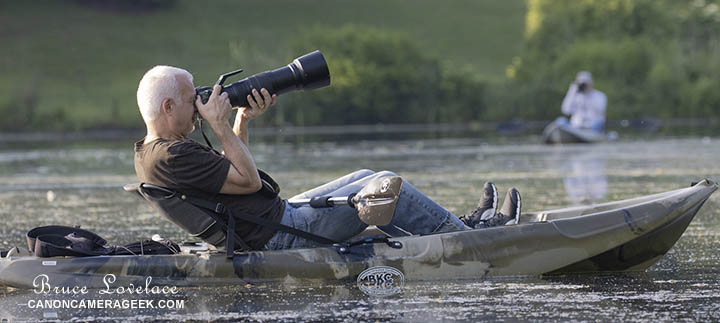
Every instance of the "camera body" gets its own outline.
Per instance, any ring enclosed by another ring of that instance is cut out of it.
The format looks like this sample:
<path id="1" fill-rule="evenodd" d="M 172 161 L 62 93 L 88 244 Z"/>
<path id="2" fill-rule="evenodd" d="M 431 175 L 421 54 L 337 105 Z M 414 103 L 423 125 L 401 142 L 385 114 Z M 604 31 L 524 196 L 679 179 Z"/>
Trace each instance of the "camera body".
<path id="1" fill-rule="evenodd" d="M 317 50 L 297 58 L 292 62 L 286 66 L 274 70 L 262 72 L 222 87 L 221 93 L 226 92 L 232 106 L 235 107 L 248 106 L 247 95 L 249 95 L 253 89 L 259 90 L 263 88 L 267 89 L 271 95 L 284 93 L 297 90 L 310 90 L 325 87 L 330 85 L 330 76 L 328 67 L 324 57 L 321 52 Z M 200 96 L 203 103 L 207 103 L 213 88 L 209 86 L 205 86 L 196 88 L 196 94 Z M 222 86 L 227 77 L 240 73 L 242 70 L 221 75 L 217 84 Z"/>
<path id="2" fill-rule="evenodd" d="M 588 83 L 584 82 L 582 82 L 577 85 L 577 87 L 579 92 L 584 92 L 586 91 L 588 87 Z"/>

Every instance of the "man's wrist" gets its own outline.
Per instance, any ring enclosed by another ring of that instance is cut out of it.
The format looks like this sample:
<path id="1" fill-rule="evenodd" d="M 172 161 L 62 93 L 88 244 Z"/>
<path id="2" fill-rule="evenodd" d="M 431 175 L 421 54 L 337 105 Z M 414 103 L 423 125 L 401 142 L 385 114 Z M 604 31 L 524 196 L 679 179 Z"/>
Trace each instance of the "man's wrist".
<path id="1" fill-rule="evenodd" d="M 233 128 L 234 131 L 238 132 L 248 128 L 250 119 L 248 118 L 244 118 L 241 116 L 237 116 L 234 123 Z"/>
<path id="2" fill-rule="evenodd" d="M 235 126 L 246 126 L 249 124 L 250 118 L 244 117 L 243 116 L 239 114 L 236 118 L 235 121 Z"/>
<path id="3" fill-rule="evenodd" d="M 208 122 L 210 125 L 213 131 L 219 136 L 221 132 L 227 129 L 233 130 L 230 127 L 229 122 L 225 120 L 219 120 L 221 121 Z"/>

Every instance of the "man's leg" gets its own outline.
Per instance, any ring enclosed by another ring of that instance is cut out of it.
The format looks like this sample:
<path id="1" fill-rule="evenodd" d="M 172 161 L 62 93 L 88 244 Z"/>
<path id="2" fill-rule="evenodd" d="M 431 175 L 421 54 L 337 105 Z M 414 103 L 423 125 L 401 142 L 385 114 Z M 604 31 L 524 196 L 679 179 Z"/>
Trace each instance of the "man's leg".
<path id="1" fill-rule="evenodd" d="M 604 130 L 604 122 L 603 120 L 600 120 L 592 122 L 589 128 L 590 129 L 599 132 L 603 132 Z"/>
<path id="2" fill-rule="evenodd" d="M 330 193 L 339 189 L 342 187 L 366 177 L 375 173 L 374 171 L 366 169 L 362 169 L 349 174 L 317 187 L 292 197 L 288 200 L 299 199 L 305 199 L 314 197 L 330 195 Z"/>
<path id="3" fill-rule="evenodd" d="M 567 117 L 561 116 L 555 119 L 555 123 L 563 125 L 570 125 L 570 122 Z"/>
<path id="4" fill-rule="evenodd" d="M 463 230 L 468 229 L 463 222 L 444 208 L 421 193 L 408 182 L 404 182 L 391 224 L 378 227 L 392 236 L 403 236 L 411 234 L 425 234 Z M 281 223 L 293 227 L 338 241 L 344 241 L 362 232 L 368 226 L 359 219 L 356 210 L 346 205 L 336 206 L 328 208 L 313 208 L 308 205 L 297 207 L 286 205 L 286 209 Z M 346 196 L 359 191 L 372 179 L 390 176 L 397 176 L 394 172 L 383 171 L 362 177 L 354 182 L 348 183 L 332 191 L 321 189 L 325 185 L 299 195 L 308 198 L 325 195 L 336 196 Z M 268 249 L 279 249 L 313 247 L 318 244 L 283 232 L 278 232 L 268 244 Z M 327 184 L 329 188 L 335 186 L 351 176 L 349 175 Z M 366 175 L 367 171 L 358 174 Z"/>
<path id="5" fill-rule="evenodd" d="M 327 208 L 313 208 L 308 205 L 296 206 L 287 204 L 280 224 L 282 224 L 338 241 L 343 241 L 363 231 L 368 226 L 359 220 L 356 210 L 346 205 Z M 345 196 L 338 190 L 375 173 L 373 170 L 362 169 L 297 195 L 288 200 L 299 199 L 305 199 L 320 196 Z M 272 250 L 309 247 L 314 247 L 319 244 L 293 235 L 286 232 L 278 231 L 265 247 Z M 344 194 L 348 195 L 353 192 Z"/>
<path id="6" fill-rule="evenodd" d="M 463 230 L 468 229 L 461 220 L 441 206 L 420 192 L 408 182 L 404 181 L 393 218 L 390 224 L 378 227 L 392 236 L 402 236 L 410 234 L 425 234 Z M 372 179 L 390 176 L 398 176 L 394 173 L 389 171 L 381 171 L 356 181 L 328 194 L 334 196 L 344 196 L 352 193 L 356 193 L 366 185 Z M 357 218 L 357 212 L 355 214 Z"/>
<path id="7" fill-rule="evenodd" d="M 417 235 L 464 230 L 468 229 L 461 220 L 446 209 L 423 194 L 408 182 L 403 182 L 403 186 L 398 201 L 393 218 L 389 224 L 385 226 L 379 226 L 380 229 L 394 236 L 404 235 L 410 234 Z"/>

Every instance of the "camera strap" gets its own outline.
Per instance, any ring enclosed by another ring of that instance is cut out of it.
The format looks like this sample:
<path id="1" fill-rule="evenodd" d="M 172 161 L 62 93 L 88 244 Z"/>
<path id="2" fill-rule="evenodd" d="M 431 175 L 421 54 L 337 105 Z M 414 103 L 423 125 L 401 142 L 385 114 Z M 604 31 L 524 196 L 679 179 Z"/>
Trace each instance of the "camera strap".
<path id="1" fill-rule="evenodd" d="M 214 150 L 214 148 L 208 138 L 203 129 L 203 119 L 198 119 L 199 127 L 201 133 L 205 141 L 208 146 L 209 147 Z"/>

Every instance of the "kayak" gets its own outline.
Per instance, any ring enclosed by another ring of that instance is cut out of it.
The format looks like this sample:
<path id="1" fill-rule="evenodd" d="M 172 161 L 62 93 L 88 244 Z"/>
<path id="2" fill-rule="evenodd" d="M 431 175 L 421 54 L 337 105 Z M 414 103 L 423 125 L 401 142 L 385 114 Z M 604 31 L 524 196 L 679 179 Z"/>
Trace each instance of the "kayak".
<path id="1" fill-rule="evenodd" d="M 575 128 L 565 122 L 565 123 L 556 121 L 547 125 L 543 132 L 543 142 L 550 144 L 579 143 L 592 143 L 615 140 L 617 136 L 617 133 L 613 132 L 608 133 L 591 130 Z"/>
<path id="2" fill-rule="evenodd" d="M 152 285 L 177 286 L 211 286 L 271 282 L 298 283 L 329 283 L 352 282 L 373 273 L 382 272 L 402 276 L 405 281 L 456 279 L 481 279 L 489 277 L 628 271 L 642 271 L 659 260 L 678 240 L 700 208 L 718 187 L 716 183 L 706 179 L 690 187 L 619 201 L 545 211 L 524 213 L 516 225 L 427 235 L 393 238 L 389 241 L 354 245 L 339 245 L 315 248 L 237 253 L 229 259 L 223 252 L 201 246 L 183 247 L 183 253 L 171 255 L 105 256 L 40 258 L 14 250 L 0 260 L 0 285 L 31 289 L 43 278 L 48 286 L 85 287 L 103 289 L 115 286 L 145 286 L 150 278 Z"/>

